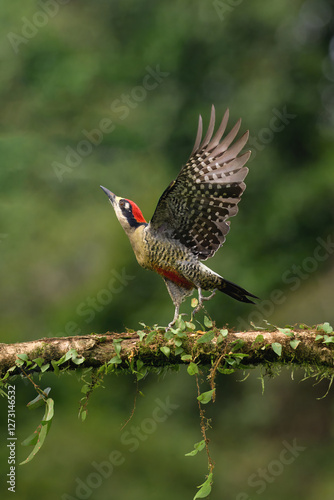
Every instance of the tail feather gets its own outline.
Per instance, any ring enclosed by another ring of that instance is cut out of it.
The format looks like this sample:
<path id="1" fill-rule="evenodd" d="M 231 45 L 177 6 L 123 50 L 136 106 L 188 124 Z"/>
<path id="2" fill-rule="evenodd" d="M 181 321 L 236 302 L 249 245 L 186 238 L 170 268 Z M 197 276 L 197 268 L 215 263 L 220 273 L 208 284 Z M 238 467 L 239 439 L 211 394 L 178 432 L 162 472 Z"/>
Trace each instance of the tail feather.
<path id="1" fill-rule="evenodd" d="M 218 290 L 226 294 L 239 301 L 246 303 L 255 303 L 248 297 L 251 297 L 257 299 L 259 298 L 243 288 L 239 286 L 234 283 L 222 278 L 221 284 L 218 288 Z"/>

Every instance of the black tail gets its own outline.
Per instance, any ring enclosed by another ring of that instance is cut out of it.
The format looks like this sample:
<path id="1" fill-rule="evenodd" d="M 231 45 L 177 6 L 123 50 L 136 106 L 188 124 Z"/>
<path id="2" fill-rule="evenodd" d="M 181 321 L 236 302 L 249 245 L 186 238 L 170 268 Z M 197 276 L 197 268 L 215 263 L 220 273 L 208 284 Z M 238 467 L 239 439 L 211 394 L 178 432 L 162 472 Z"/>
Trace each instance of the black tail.
<path id="1" fill-rule="evenodd" d="M 251 297 L 257 299 L 259 298 L 243 288 L 223 278 L 222 279 L 221 284 L 218 288 L 218 290 L 226 294 L 239 301 L 246 303 L 253 303 L 254 305 L 254 302 L 247 297 Z"/>

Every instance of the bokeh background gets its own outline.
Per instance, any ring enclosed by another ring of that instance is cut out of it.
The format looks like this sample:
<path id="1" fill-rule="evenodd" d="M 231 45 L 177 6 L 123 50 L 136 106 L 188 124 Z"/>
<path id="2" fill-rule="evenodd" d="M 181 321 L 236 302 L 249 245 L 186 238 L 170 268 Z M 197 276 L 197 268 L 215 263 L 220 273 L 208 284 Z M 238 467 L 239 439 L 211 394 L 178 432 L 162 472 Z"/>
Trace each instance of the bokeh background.
<path id="1" fill-rule="evenodd" d="M 171 1 L 19 1 L 2 4 L 0 20 L 0 97 L 1 101 L 0 170 L 0 274 L 1 342 L 15 342 L 43 337 L 138 329 L 140 323 L 166 325 L 173 315 L 173 307 L 162 279 L 138 267 L 127 239 L 99 185 L 135 201 L 149 221 L 160 195 L 187 159 L 194 143 L 199 113 L 208 124 L 211 104 L 215 103 L 218 119 L 229 106 L 232 124 L 242 116 L 242 130 L 249 129 L 252 153 L 246 191 L 225 245 L 208 264 L 219 273 L 261 297 L 257 307 L 240 304 L 221 294 L 207 304 L 207 311 L 219 324 L 242 329 L 255 325 L 334 322 L 333 291 L 334 268 L 333 229 L 334 207 L 334 8 L 329 0 L 265 2 L 258 0 Z M 141 382 L 135 417 L 122 432 L 121 426 L 130 415 L 137 386 L 130 376 L 109 376 L 93 395 L 85 424 L 76 419 L 82 383 L 76 374 L 60 377 L 46 375 L 40 383 L 51 386 L 57 412 L 45 446 L 32 462 L 17 469 L 16 499 L 130 498 L 143 499 L 191 498 L 206 474 L 206 456 L 183 457 L 200 438 L 195 381 L 183 371 L 150 375 Z M 265 378 L 265 392 L 261 388 L 261 371 L 253 370 L 245 382 L 243 373 L 218 378 L 218 399 L 207 411 L 212 420 L 212 454 L 216 464 L 216 479 L 211 498 L 245 500 L 257 498 L 285 499 L 333 499 L 334 436 L 332 391 L 324 400 L 328 382 L 301 381 L 305 372 L 284 370 L 278 378 Z M 24 405 L 35 396 L 33 388 L 17 378 L 17 463 L 30 452 L 18 444 L 36 428 L 43 411 L 29 412 Z M 6 399 L 1 399 L 1 498 L 6 498 L 7 451 L 6 446 Z M 117 449 L 125 460 L 94 484 L 92 463 L 104 462 Z M 158 400 L 174 405 L 164 422 L 152 420 Z M 124 432 L 132 436 L 140 429 L 137 449 L 132 451 Z M 300 447 L 282 454 L 287 444 Z M 184 303 L 182 311 L 190 314 L 190 305 Z M 284 464 L 281 457 L 293 458 Z"/>

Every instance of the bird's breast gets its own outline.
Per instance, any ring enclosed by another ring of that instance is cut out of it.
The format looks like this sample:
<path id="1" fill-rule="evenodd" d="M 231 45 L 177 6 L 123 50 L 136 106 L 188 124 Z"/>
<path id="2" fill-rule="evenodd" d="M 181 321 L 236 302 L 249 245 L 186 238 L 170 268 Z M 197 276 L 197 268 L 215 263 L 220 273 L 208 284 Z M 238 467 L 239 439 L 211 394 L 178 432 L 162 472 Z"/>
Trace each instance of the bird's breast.
<path id="1" fill-rule="evenodd" d="M 192 273 L 195 277 L 199 263 L 187 248 L 175 240 L 171 240 L 156 232 L 151 232 L 149 226 L 143 226 L 136 229 L 129 237 L 131 243 L 138 262 L 142 267 L 155 271 L 163 277 L 186 289 L 190 289 L 194 287 L 194 282 L 192 279 Z"/>
<path id="2" fill-rule="evenodd" d="M 141 225 L 134 231 L 129 234 L 128 235 L 131 244 L 137 260 L 140 265 L 145 268 L 149 268 L 149 248 L 145 236 L 145 225 Z"/>

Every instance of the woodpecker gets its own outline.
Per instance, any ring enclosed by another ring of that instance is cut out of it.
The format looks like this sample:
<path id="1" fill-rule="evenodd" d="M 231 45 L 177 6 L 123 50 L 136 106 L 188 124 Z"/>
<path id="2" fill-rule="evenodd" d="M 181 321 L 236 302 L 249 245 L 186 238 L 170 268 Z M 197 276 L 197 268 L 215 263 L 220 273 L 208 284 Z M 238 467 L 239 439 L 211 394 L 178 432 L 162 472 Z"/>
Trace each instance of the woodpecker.
<path id="1" fill-rule="evenodd" d="M 138 262 L 142 267 L 157 272 L 164 280 L 175 308 L 174 318 L 167 327 L 172 327 L 178 317 L 180 304 L 197 289 L 198 293 L 198 304 L 194 314 L 203 306 L 203 301 L 211 299 L 218 290 L 241 302 L 254 303 L 249 297 L 258 298 L 239 286 L 225 279 L 210 269 L 201 262 L 213 256 L 223 243 L 230 228 L 228 218 L 235 216 L 238 211 L 238 204 L 246 186 L 243 182 L 249 170 L 245 165 L 251 155 L 250 151 L 238 155 L 247 142 L 249 134 L 248 130 L 233 144 L 241 124 L 240 118 L 229 133 L 223 138 L 229 117 L 229 110 L 227 109 L 214 136 L 215 120 L 215 109 L 212 105 L 210 121 L 207 131 L 202 141 L 202 117 L 200 116 L 195 144 L 188 161 L 181 169 L 177 177 L 165 190 L 159 200 L 151 221 L 147 223 L 139 207 L 131 200 L 119 197 L 104 187 L 100 186 L 108 197 L 118 219 L 129 239 Z M 203 290 L 213 292 L 208 296 L 203 296 Z"/>

